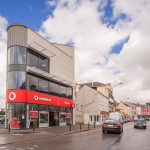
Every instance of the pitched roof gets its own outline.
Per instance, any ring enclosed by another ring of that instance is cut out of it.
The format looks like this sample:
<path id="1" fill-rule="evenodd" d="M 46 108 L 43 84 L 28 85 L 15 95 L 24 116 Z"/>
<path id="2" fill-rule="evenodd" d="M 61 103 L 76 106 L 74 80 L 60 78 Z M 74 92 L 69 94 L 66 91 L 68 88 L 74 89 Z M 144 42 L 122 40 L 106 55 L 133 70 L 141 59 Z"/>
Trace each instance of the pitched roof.
<path id="1" fill-rule="evenodd" d="M 99 82 L 90 82 L 81 84 L 79 85 L 82 87 L 85 85 L 91 87 L 97 87 L 102 86 L 106 86 L 108 84 L 104 84 Z"/>

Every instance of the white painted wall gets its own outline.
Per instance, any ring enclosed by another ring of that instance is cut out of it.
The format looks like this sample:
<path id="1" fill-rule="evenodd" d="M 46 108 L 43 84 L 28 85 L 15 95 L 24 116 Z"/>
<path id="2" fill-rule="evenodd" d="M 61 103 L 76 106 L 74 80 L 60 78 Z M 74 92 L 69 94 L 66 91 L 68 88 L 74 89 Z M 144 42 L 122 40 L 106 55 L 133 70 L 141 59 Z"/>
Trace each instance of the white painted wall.
<path id="1" fill-rule="evenodd" d="M 76 123 L 77 123 L 82 120 L 83 120 L 84 124 L 88 124 L 88 121 L 91 125 L 92 124 L 95 122 L 97 123 L 95 124 L 100 124 L 108 117 L 105 115 L 100 115 L 101 110 L 102 111 L 104 111 L 108 112 L 109 110 L 109 102 L 108 98 L 103 95 L 97 91 L 85 85 L 79 90 L 76 96 L 76 101 L 77 105 L 76 109 Z M 80 117 L 79 119 L 79 115 L 78 115 L 80 111 Z"/>

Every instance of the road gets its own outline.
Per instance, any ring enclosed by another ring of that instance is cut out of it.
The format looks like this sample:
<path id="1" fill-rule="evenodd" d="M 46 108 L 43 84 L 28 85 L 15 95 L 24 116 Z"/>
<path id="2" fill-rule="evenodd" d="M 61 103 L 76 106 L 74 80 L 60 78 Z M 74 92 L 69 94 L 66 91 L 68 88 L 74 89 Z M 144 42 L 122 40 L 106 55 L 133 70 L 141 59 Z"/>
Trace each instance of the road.
<path id="1" fill-rule="evenodd" d="M 123 134 L 119 135 L 120 134 L 112 134 L 110 133 L 102 134 L 101 130 L 85 132 L 72 134 L 64 135 L 63 136 L 51 137 L 44 138 L 28 141 L 21 142 L 3 145 L 0 146 L 0 150 L 2 149 L 5 150 L 52 150 L 142 150 L 150 150 L 150 141 L 149 143 L 150 135 L 150 123 L 147 124 L 147 130 L 138 129 L 134 129 L 133 127 L 133 123 L 126 123 L 128 124 L 124 124 L 124 130 Z M 20 136 L 21 139 L 21 135 L 17 135 L 15 136 Z"/>

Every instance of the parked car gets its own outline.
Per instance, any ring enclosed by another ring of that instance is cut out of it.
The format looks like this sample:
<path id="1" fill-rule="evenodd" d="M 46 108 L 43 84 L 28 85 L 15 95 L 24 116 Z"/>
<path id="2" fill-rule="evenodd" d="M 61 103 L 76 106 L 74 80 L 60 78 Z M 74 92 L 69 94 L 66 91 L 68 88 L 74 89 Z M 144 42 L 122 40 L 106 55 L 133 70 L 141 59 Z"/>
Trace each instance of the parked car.
<path id="1" fill-rule="evenodd" d="M 143 119 L 138 119 L 134 121 L 134 128 L 141 128 L 146 129 L 146 121 Z"/>
<path id="2" fill-rule="evenodd" d="M 5 117 L 1 115 L 0 118 L 0 123 L 3 124 L 4 124 L 5 120 Z"/>
<path id="3" fill-rule="evenodd" d="M 128 121 L 129 120 L 125 119 L 124 118 L 123 123 L 128 123 Z"/>
<path id="4" fill-rule="evenodd" d="M 111 132 L 115 132 L 119 133 L 123 132 L 123 122 L 121 122 L 118 120 L 107 120 L 103 123 L 102 128 L 102 132 L 105 133 L 106 131 L 109 132 L 107 131 Z"/>

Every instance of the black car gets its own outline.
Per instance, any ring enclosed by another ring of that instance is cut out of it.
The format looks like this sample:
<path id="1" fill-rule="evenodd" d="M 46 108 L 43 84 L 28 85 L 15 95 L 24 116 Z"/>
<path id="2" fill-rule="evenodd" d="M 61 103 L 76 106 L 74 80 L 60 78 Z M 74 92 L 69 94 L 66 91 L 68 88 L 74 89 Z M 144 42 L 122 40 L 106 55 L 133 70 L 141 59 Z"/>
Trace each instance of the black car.
<path id="1" fill-rule="evenodd" d="M 103 123 L 102 128 L 102 132 L 105 133 L 106 131 L 109 132 L 115 132 L 119 133 L 123 132 L 123 123 L 118 120 L 107 120 Z"/>
<path id="2" fill-rule="evenodd" d="M 141 128 L 146 129 L 146 121 L 143 119 L 138 119 L 134 121 L 134 128 Z"/>

